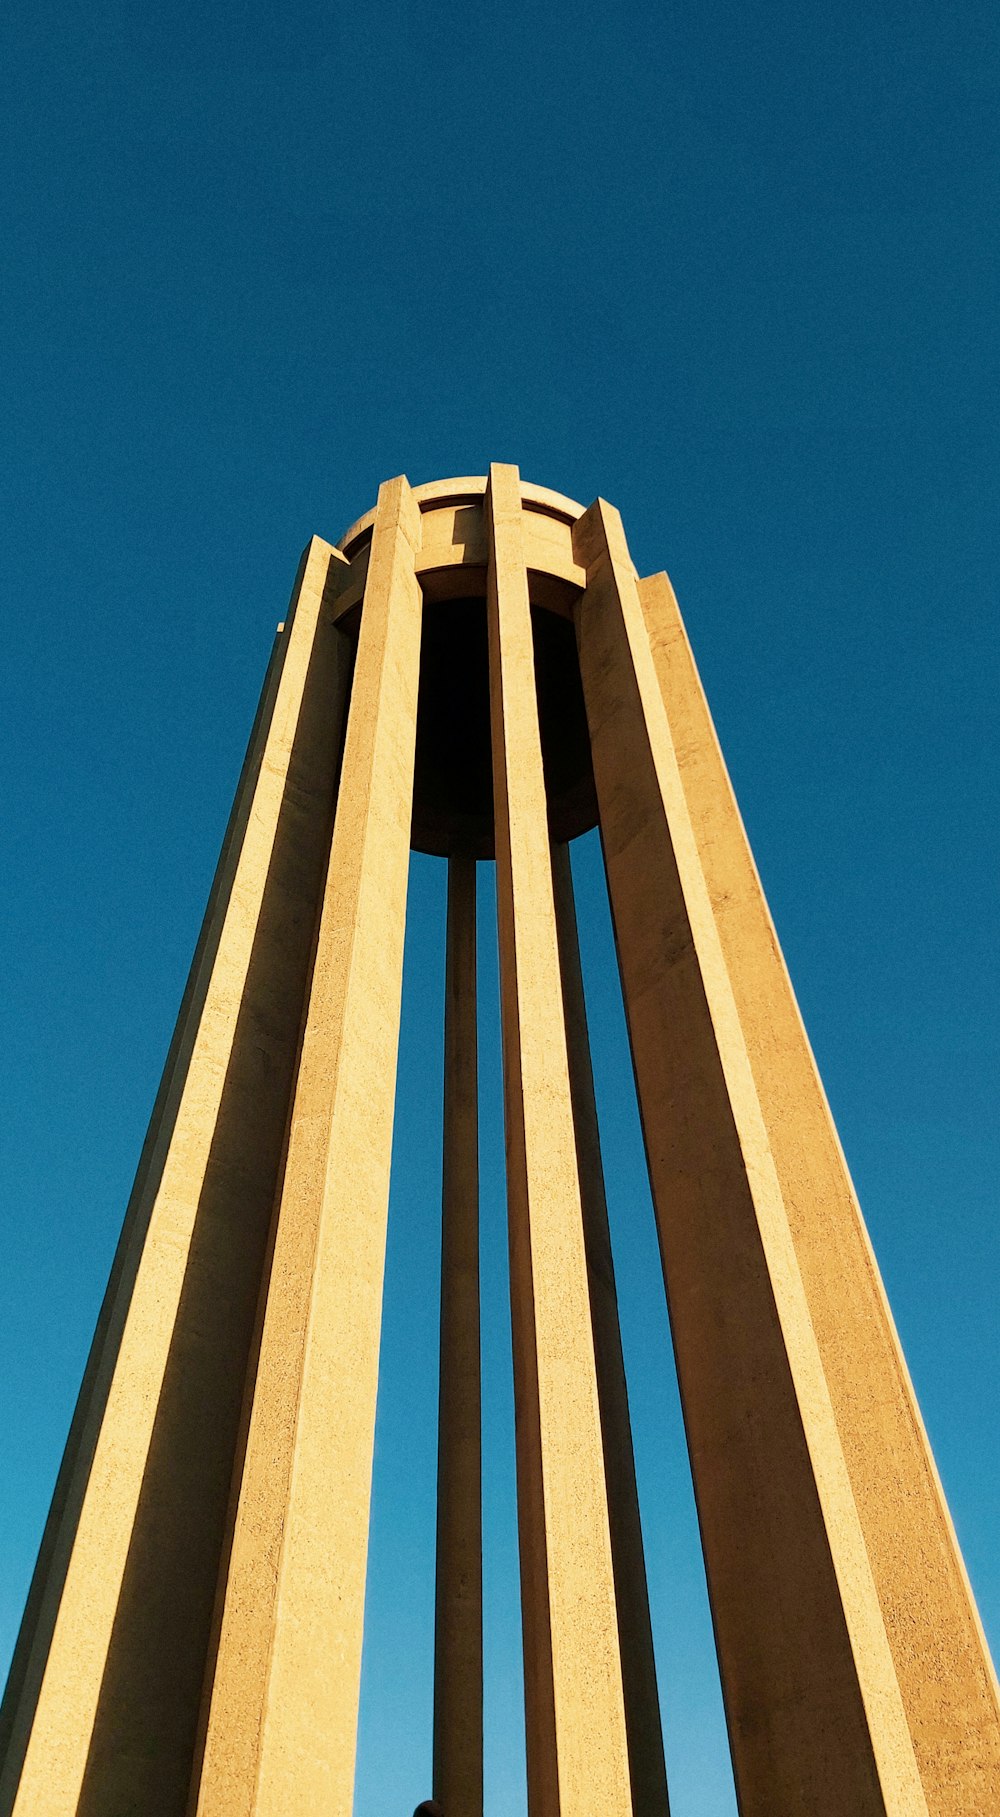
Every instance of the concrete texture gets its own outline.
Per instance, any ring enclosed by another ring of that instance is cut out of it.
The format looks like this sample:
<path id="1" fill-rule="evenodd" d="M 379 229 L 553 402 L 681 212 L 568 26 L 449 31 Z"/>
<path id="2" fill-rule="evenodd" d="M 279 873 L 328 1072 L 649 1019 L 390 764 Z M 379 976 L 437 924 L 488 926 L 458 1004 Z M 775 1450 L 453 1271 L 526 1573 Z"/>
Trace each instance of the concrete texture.
<path id="1" fill-rule="evenodd" d="M 690 818 L 742 1027 L 881 1607 L 929 1809 L 937 1817 L 971 1817 L 1000 1808 L 1000 1718 L 997 1683 L 874 1256 L 795 999 L 670 582 L 662 573 L 639 583 L 639 596 L 656 673 L 677 752 Z"/>
<path id="2" fill-rule="evenodd" d="M 420 521 L 405 479 L 381 488 L 352 693 L 336 817 L 275 1236 L 196 1808 L 199 1817 L 289 1817 L 290 1813 L 351 1817 L 385 1238 L 401 984 L 420 631 L 420 595 L 413 571 Z"/>
<path id="3" fill-rule="evenodd" d="M 490 552 L 488 587 L 502 1015 L 529 1795 L 531 1817 L 587 1817 L 596 1810 L 623 1817 L 632 1804 L 600 1417 L 551 872 L 518 475 L 514 467 L 492 466 L 487 500 Z"/>
<path id="4" fill-rule="evenodd" d="M 741 1807 L 745 1813 L 849 1817 L 926 1811 L 904 1709 L 745 1043 L 699 858 L 620 518 L 601 500 L 577 524 L 576 548 L 589 573 L 579 611 L 578 636 L 615 927 Z"/>
<path id="5" fill-rule="evenodd" d="M 5 1761 L 0 1808 L 22 1817 L 178 1813 L 186 1796 L 246 1359 L 294 1066 L 323 852 L 328 840 L 337 760 L 338 705 L 347 681 L 346 647 L 333 627 L 328 595 L 345 566 L 330 546 L 315 538 L 306 553 L 288 626 L 278 642 L 135 1187 L 56 1493 L 5 1703 Z M 328 706 L 320 717 L 310 709 L 317 690 Z"/>

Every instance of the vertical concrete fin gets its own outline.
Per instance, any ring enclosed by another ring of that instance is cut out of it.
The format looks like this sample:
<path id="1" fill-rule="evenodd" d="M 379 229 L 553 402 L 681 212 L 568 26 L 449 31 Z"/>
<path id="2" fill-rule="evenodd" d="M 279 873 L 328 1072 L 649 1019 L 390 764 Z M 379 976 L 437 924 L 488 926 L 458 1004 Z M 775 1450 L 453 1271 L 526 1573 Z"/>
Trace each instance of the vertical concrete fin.
<path id="1" fill-rule="evenodd" d="M 421 612 L 414 562 L 420 539 L 419 512 L 405 478 L 380 488 L 356 659 L 338 802 L 274 1239 L 274 1250 L 196 1802 L 201 1817 L 272 1817 L 295 1809 L 351 1817 L 379 1342 L 408 868 Z"/>
<path id="2" fill-rule="evenodd" d="M 434 1795 L 446 1810 L 483 1817 L 483 1711 L 478 1109 L 476 933 L 476 860 L 454 855 L 449 860 L 445 996 L 444 1101 L 434 1717 Z"/>
<path id="3" fill-rule="evenodd" d="M 943 1817 L 964 1817 L 1000 1806 L 1000 1714 L 995 1676 L 875 1259 L 794 995 L 672 587 L 662 572 L 638 583 L 640 603 L 658 682 L 678 756 L 685 797 L 764 1118 L 929 1806 Z"/>
<path id="4" fill-rule="evenodd" d="M 529 1792 L 531 1817 L 581 1817 L 598 1809 L 621 1817 L 632 1810 L 618 1630 L 576 1146 L 562 1001 L 518 473 L 513 467 L 492 466 L 487 495 L 489 632 L 507 1162 Z"/>
<path id="5" fill-rule="evenodd" d="M 917 1816 L 926 1809 L 897 1679 L 763 1117 L 691 823 L 620 518 L 599 500 L 576 526 L 574 547 L 588 574 L 576 626 L 612 907 L 740 1800 L 747 1813 L 810 1811 L 833 1817 Z"/>
<path id="6" fill-rule="evenodd" d="M 327 604 L 346 565 L 330 545 L 314 537 L 303 557 L 286 629 L 277 640 L 201 934 L 134 1188 L 57 1489 L 10 1685 L 1 1809 L 23 1816 L 138 1808 L 152 1816 L 181 1809 L 192 1753 L 212 1598 L 238 1418 L 233 1391 L 245 1367 L 296 1052 L 312 939 L 315 900 L 332 812 L 339 704 L 347 684 L 347 661 Z M 244 1235 L 240 1253 L 231 1258 L 234 1223 Z M 205 1319 L 205 1297 L 214 1295 L 214 1319 Z"/>

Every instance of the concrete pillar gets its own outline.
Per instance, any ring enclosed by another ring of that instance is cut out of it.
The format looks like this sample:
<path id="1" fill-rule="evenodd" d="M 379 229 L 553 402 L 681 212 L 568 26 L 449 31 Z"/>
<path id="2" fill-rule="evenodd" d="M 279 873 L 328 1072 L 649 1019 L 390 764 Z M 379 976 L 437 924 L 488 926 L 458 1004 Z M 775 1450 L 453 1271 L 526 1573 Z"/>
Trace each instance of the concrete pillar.
<path id="1" fill-rule="evenodd" d="M 662 573 L 639 583 L 640 602 L 658 682 L 679 760 L 686 801 L 760 1102 L 874 1576 L 929 1809 L 937 1817 L 971 1817 L 1000 1807 L 1000 1714 L 996 1680 L 878 1270 L 786 969 L 670 582 Z"/>
<path id="2" fill-rule="evenodd" d="M 315 902 L 329 840 L 350 649 L 332 624 L 331 597 L 347 567 L 329 545 L 313 538 L 303 558 L 287 625 L 278 638 L 63 1462 L 4 1704 L 0 1809 L 24 1817 L 101 1817 L 110 1812 L 141 1809 L 145 1817 L 177 1817 L 186 1800 L 248 1353 L 291 1089 L 314 930 Z"/>
<path id="3" fill-rule="evenodd" d="M 476 859 L 455 855 L 449 859 L 446 962 L 443 1181 L 434 1716 L 434 1795 L 447 1811 L 466 1817 L 483 1817 L 483 1704 L 480 1333 L 476 920 Z"/>
<path id="4" fill-rule="evenodd" d="M 599 500 L 576 525 L 573 546 L 588 575 L 576 625 L 619 957 L 678 1366 L 741 1810 L 748 1817 L 914 1817 L 927 1811 L 891 1652 L 745 1039 L 694 834 L 619 514 Z"/>
<path id="5" fill-rule="evenodd" d="M 608 877 L 742 1817 L 980 1817 L 1000 1806 L 1000 1696 L 873 1258 L 666 576 L 637 581 L 616 513 L 600 501 L 587 512 L 495 466 L 488 483 L 460 478 L 420 490 L 393 480 L 337 551 L 313 539 L 274 656 L 59 1478 L 0 1719 L 0 1817 L 348 1817 L 351 1812 L 421 639 L 421 596 L 464 600 L 487 583 L 530 1817 L 667 1817 L 667 1797 L 624 1374 L 568 855 L 549 841 L 528 581 L 576 625 Z M 449 881 L 434 1778 L 448 1817 L 482 1817 L 482 1641 L 474 861 L 452 858 Z M 585 817 L 592 801 L 572 664 L 559 680 L 538 637 L 551 798 Z"/>
<path id="6" fill-rule="evenodd" d="M 552 867 L 566 1031 L 603 1440 L 633 1802 L 641 1817 L 664 1817 L 668 1810 L 667 1781 L 625 1372 L 579 948 L 569 846 L 552 843 Z"/>
<path id="7" fill-rule="evenodd" d="M 624 1817 L 632 1808 L 615 1595 L 574 1126 L 562 1000 L 517 469 L 493 465 L 488 486 L 488 598 L 502 1016 L 529 1796 L 530 1817 Z"/>
<path id="8" fill-rule="evenodd" d="M 198 1817 L 351 1817 L 385 1239 L 408 866 L 421 607 L 413 560 L 420 541 L 419 509 L 405 480 L 397 478 L 380 489 L 364 601 L 335 824 L 288 1146 L 220 1627 L 197 1800 Z"/>

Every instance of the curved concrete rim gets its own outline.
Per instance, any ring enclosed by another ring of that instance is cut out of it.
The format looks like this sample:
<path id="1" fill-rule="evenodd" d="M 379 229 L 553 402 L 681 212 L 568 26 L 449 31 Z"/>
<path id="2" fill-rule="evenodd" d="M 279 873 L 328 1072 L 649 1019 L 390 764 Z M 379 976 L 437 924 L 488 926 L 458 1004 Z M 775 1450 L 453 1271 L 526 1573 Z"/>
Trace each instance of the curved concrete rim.
<path id="1" fill-rule="evenodd" d="M 444 503 L 473 504 L 483 497 L 488 483 L 487 475 L 458 477 L 428 482 L 413 488 L 414 497 L 421 509 Z M 583 514 L 586 507 L 558 492 L 522 480 L 520 486 L 522 503 L 573 524 Z M 374 506 L 350 526 L 335 546 L 345 554 L 350 546 L 373 525 L 375 513 Z"/>

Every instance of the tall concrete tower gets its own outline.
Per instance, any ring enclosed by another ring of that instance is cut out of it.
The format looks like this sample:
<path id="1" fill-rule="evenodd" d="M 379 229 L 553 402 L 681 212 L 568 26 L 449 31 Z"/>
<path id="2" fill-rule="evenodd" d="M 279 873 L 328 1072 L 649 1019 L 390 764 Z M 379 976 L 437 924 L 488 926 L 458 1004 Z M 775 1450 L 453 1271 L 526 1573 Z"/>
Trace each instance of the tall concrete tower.
<path id="1" fill-rule="evenodd" d="M 617 512 L 600 499 L 586 510 L 495 465 L 487 479 L 389 483 L 337 546 L 311 541 L 276 646 L 49 1518 L 7 1693 L 1 1811 L 37 1817 L 351 1817 L 408 859 L 411 846 L 448 860 L 440 1420 L 434 1772 L 446 1817 L 479 1817 L 483 1810 L 475 864 L 496 856 L 530 1817 L 667 1817 L 667 1794 L 627 1404 L 567 843 L 600 825 L 742 1817 L 986 1817 L 1000 1810 L 1000 1722 L 996 1680 L 875 1264 L 666 575 L 638 579 Z"/>

